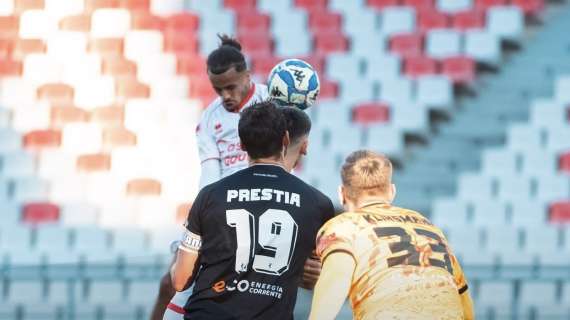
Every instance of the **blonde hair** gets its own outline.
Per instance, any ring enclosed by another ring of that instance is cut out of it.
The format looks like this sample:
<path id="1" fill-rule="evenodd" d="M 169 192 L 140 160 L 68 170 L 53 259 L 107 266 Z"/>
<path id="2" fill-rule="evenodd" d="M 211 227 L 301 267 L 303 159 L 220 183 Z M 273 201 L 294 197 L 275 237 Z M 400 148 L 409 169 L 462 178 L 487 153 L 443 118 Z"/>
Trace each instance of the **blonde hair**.
<path id="1" fill-rule="evenodd" d="M 353 200 L 365 195 L 376 195 L 388 193 L 392 184 L 391 180 L 392 174 L 392 165 L 390 161 L 386 156 L 367 150 L 359 150 L 350 154 L 346 159 L 342 167 L 341 173 L 342 183 L 346 191 L 349 198 Z"/>

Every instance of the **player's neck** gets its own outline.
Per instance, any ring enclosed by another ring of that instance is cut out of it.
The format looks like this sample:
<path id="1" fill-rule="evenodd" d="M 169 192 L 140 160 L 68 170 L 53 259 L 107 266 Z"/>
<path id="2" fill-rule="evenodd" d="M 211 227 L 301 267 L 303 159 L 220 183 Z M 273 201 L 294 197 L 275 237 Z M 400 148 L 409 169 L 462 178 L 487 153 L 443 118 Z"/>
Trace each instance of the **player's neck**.
<path id="1" fill-rule="evenodd" d="M 279 166 L 283 168 L 287 171 L 283 160 L 282 158 L 259 158 L 261 159 L 250 160 L 249 162 L 249 166 L 260 165 L 272 165 Z"/>
<path id="2" fill-rule="evenodd" d="M 377 196 L 373 197 L 369 197 L 358 199 L 358 201 L 348 203 L 348 211 L 355 211 L 364 207 L 366 207 L 372 205 L 384 204 L 385 205 L 391 205 L 391 201 L 390 197 L 386 196 L 387 197 L 380 196 Z"/>

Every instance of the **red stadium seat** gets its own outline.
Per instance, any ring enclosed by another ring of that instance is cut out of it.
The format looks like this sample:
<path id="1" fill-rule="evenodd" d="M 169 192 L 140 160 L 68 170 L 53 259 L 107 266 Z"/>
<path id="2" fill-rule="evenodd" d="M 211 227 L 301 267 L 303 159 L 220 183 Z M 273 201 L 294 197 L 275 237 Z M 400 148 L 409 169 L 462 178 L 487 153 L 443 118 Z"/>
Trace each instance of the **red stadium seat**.
<path id="1" fill-rule="evenodd" d="M 108 150 L 119 147 L 131 146 L 135 146 L 137 143 L 137 139 L 136 134 L 124 128 L 116 128 L 110 128 L 103 130 L 103 136 L 102 143 L 104 147 Z"/>
<path id="2" fill-rule="evenodd" d="M 34 53 L 46 53 L 46 46 L 44 42 L 40 39 L 15 39 L 14 45 L 12 53 L 12 57 L 15 59 L 22 60 L 26 55 Z"/>
<path id="3" fill-rule="evenodd" d="M 550 222 L 557 223 L 569 223 L 570 221 L 570 201 L 561 201 L 559 202 L 551 203 L 549 212 L 550 214 Z"/>
<path id="4" fill-rule="evenodd" d="M 399 0 L 367 0 L 367 5 L 374 8 L 378 9 L 382 9 L 389 6 L 397 6 L 401 3 L 400 2 Z"/>
<path id="5" fill-rule="evenodd" d="M 23 139 L 23 143 L 26 148 L 31 148 L 35 149 L 48 148 L 59 147 L 61 144 L 61 131 L 57 130 L 49 129 L 44 130 L 35 130 L 25 134 Z"/>
<path id="6" fill-rule="evenodd" d="M 19 18 L 16 16 L 0 16 L 0 37 L 5 38 L 16 37 L 14 36 L 18 35 L 19 29 Z"/>
<path id="7" fill-rule="evenodd" d="M 265 33 L 261 33 L 259 34 L 254 34 L 240 35 L 239 40 L 243 50 L 247 55 L 251 57 L 264 56 L 271 55 L 273 50 L 273 42 L 269 34 Z"/>
<path id="8" fill-rule="evenodd" d="M 255 11 L 256 9 L 256 0 L 224 0 L 224 7 L 230 9 L 240 12 Z"/>
<path id="9" fill-rule="evenodd" d="M 69 123 L 80 122 L 84 122 L 88 121 L 89 117 L 89 113 L 83 109 L 70 105 L 60 105 L 56 106 L 53 106 L 50 111 L 50 123 L 52 127 L 60 128 Z"/>
<path id="10" fill-rule="evenodd" d="M 90 121 L 97 123 L 103 127 L 109 127 L 107 128 L 118 127 L 122 127 L 124 120 L 124 107 L 116 105 L 118 106 L 113 106 L 99 107 L 92 110 L 90 116 Z"/>
<path id="11" fill-rule="evenodd" d="M 452 23 L 452 27 L 458 30 L 463 31 L 471 29 L 481 29 L 485 27 L 485 16 L 483 12 L 474 10 L 472 11 L 466 11 L 457 13 L 453 16 Z"/>
<path id="12" fill-rule="evenodd" d="M 559 169 L 564 172 L 569 173 L 570 173 L 570 151 L 568 151 L 560 156 L 559 163 Z"/>
<path id="13" fill-rule="evenodd" d="M 257 33 L 268 32 L 270 27 L 271 21 L 271 17 L 267 14 L 250 11 L 246 12 L 240 12 L 237 17 L 238 25 L 238 33 L 242 34 L 246 32 Z"/>
<path id="14" fill-rule="evenodd" d="M 37 95 L 38 99 L 50 101 L 53 104 L 63 104 L 72 102 L 74 97 L 74 89 L 70 86 L 66 84 L 60 83 L 51 83 L 43 85 L 37 89 Z"/>
<path id="15" fill-rule="evenodd" d="M 403 0 L 403 5 L 413 7 L 415 8 L 417 12 L 425 10 L 434 10 L 434 0 Z"/>
<path id="16" fill-rule="evenodd" d="M 81 155 L 77 158 L 76 165 L 77 170 L 81 172 L 109 171 L 111 168 L 111 163 L 110 154 L 100 153 L 98 154 L 91 154 Z"/>
<path id="17" fill-rule="evenodd" d="M 338 84 L 334 82 L 327 79 L 322 79 L 321 77 L 320 82 L 320 86 L 319 99 L 335 99 L 338 95 Z"/>
<path id="18" fill-rule="evenodd" d="M 545 4 L 544 0 L 510 0 L 512 1 L 512 5 L 515 5 L 521 8 L 526 15 L 538 15 L 544 10 Z"/>
<path id="19" fill-rule="evenodd" d="M 85 14 L 76 15 L 68 16 L 62 18 L 59 23 L 59 28 L 64 31 L 72 31 L 85 32 L 89 32 L 91 28 L 91 15 Z"/>
<path id="20" fill-rule="evenodd" d="M 418 25 L 421 32 L 426 32 L 433 29 L 444 29 L 449 27 L 449 19 L 447 15 L 443 13 L 437 11 L 433 9 L 427 9 L 419 12 L 419 21 Z"/>
<path id="21" fill-rule="evenodd" d="M 127 77 L 125 78 L 116 78 L 116 90 L 117 96 L 127 99 L 136 98 L 150 98 L 150 87 L 147 85 L 140 82 L 134 77 Z"/>
<path id="22" fill-rule="evenodd" d="M 327 12 L 314 12 L 310 14 L 309 21 L 309 26 L 313 33 L 328 32 L 341 32 L 342 22 L 342 17 L 339 13 Z"/>
<path id="23" fill-rule="evenodd" d="M 16 13 L 20 13 L 27 10 L 35 10 L 33 9 L 39 10 L 44 9 L 45 5 L 44 0 L 15 0 L 14 3 L 14 12 Z"/>
<path id="24" fill-rule="evenodd" d="M 157 180 L 146 178 L 138 178 L 140 179 L 135 179 L 128 181 L 126 191 L 127 195 L 136 196 L 143 196 L 160 195 L 161 191 L 161 183 Z"/>
<path id="25" fill-rule="evenodd" d="M 448 76 L 454 83 L 459 84 L 468 84 L 474 81 L 476 76 L 476 64 L 474 60 L 468 57 L 450 57 L 452 58 L 447 58 L 442 61 L 442 73 Z"/>
<path id="26" fill-rule="evenodd" d="M 318 55 L 319 54 L 326 54 L 336 52 L 343 52 L 347 50 L 349 45 L 348 39 L 343 35 L 336 32 L 332 32 L 328 33 L 319 33 L 314 36 L 314 47 Z"/>
<path id="27" fill-rule="evenodd" d="M 253 74 L 260 76 L 263 78 L 266 78 L 275 65 L 279 63 L 282 59 L 278 57 L 272 56 L 259 56 L 261 57 L 257 57 L 253 60 L 253 64 L 252 68 Z"/>
<path id="28" fill-rule="evenodd" d="M 1 60 L 0 63 L 0 76 L 18 76 L 22 75 L 23 68 L 22 65 L 21 61 L 7 60 Z"/>
<path id="29" fill-rule="evenodd" d="M 122 8 L 127 9 L 130 11 L 144 11 L 148 12 L 150 9 L 150 0 L 119 0 L 118 7 Z"/>
<path id="30" fill-rule="evenodd" d="M 405 71 L 403 72 L 409 77 L 415 79 L 421 76 L 426 75 L 437 74 L 437 61 L 428 57 L 424 56 L 418 56 L 416 57 L 409 57 L 405 59 L 404 66 Z"/>
<path id="31" fill-rule="evenodd" d="M 115 57 L 108 57 L 103 60 L 102 67 L 102 74 L 106 75 L 110 75 L 118 77 L 126 76 L 127 77 L 135 77 L 137 72 L 137 67 L 136 63 L 125 58 L 120 56 Z"/>
<path id="32" fill-rule="evenodd" d="M 328 0 L 295 0 L 295 6 L 298 7 L 303 8 L 308 11 L 312 12 L 317 11 L 325 11 L 326 9 Z"/>
<path id="33" fill-rule="evenodd" d="M 189 13 L 181 13 L 175 14 L 170 16 L 166 18 L 166 29 L 185 30 L 191 30 L 196 31 L 199 26 L 199 16 Z"/>
<path id="34" fill-rule="evenodd" d="M 12 56 L 12 52 L 14 45 L 14 41 L 10 38 L 0 38 L 0 60 L 7 60 Z"/>
<path id="35" fill-rule="evenodd" d="M 37 224 L 50 223 L 54 223 L 58 221 L 60 214 L 60 210 L 58 206 L 54 204 L 45 202 L 32 202 L 24 205 L 23 210 L 23 221 L 26 223 L 35 225 Z"/>
<path id="36" fill-rule="evenodd" d="M 423 42 L 423 38 L 421 34 L 415 33 L 404 33 L 402 34 L 398 34 L 393 36 L 390 41 L 390 51 L 402 57 L 411 57 L 418 56 L 422 54 Z"/>
<path id="37" fill-rule="evenodd" d="M 482 10 L 486 10 L 494 6 L 504 6 L 508 4 L 508 0 L 475 0 L 475 7 L 478 9 Z"/>
<path id="38" fill-rule="evenodd" d="M 118 8 L 119 6 L 119 0 L 85 0 L 84 4 L 86 13 L 87 12 L 91 12 L 98 9 L 107 8 Z"/>
<path id="39" fill-rule="evenodd" d="M 300 57 L 296 57 L 306 62 L 312 66 L 319 74 L 322 74 L 324 69 L 325 60 L 325 56 L 321 55 L 310 55 L 312 56 Z"/>
<path id="40" fill-rule="evenodd" d="M 159 16 L 151 14 L 152 13 L 141 11 L 137 11 L 135 12 L 131 12 L 131 26 L 133 30 L 163 30 L 165 26 L 165 22 L 163 18 Z"/>
<path id="41" fill-rule="evenodd" d="M 354 122 L 362 125 L 366 125 L 384 123 L 389 121 L 389 113 L 390 109 L 388 105 L 384 103 L 365 103 L 357 105 L 353 109 L 353 120 Z"/>
<path id="42" fill-rule="evenodd" d="M 183 75 L 205 75 L 207 71 L 206 68 L 206 59 L 200 55 L 194 54 L 190 54 L 186 55 L 182 55 L 178 56 L 177 63 L 177 73 Z"/>
<path id="43" fill-rule="evenodd" d="M 104 57 L 113 56 L 122 56 L 124 47 L 124 42 L 122 38 L 92 38 L 89 43 L 88 50 L 92 52 L 97 52 Z"/>
<path id="44" fill-rule="evenodd" d="M 188 32 L 181 32 L 174 30 L 167 30 L 164 34 L 164 50 L 167 52 L 172 52 L 178 55 L 196 55 L 198 50 L 198 40 L 197 36 L 194 31 L 188 30 Z"/>

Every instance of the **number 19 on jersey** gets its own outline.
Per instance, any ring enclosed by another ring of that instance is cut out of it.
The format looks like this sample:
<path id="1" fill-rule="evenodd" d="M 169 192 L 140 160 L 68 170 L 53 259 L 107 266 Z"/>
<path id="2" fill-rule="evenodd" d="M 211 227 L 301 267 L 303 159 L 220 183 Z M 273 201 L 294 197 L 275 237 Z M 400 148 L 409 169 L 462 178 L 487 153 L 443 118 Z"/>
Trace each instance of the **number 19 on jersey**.
<path id="1" fill-rule="evenodd" d="M 244 209 L 226 210 L 226 220 L 228 225 L 236 229 L 237 244 L 235 270 L 239 273 L 248 271 L 250 259 L 253 256 L 253 268 L 256 272 L 275 275 L 280 275 L 288 270 L 295 247 L 298 234 L 298 225 L 287 211 L 275 209 L 268 209 L 261 215 L 256 223 L 254 215 Z M 274 253 L 273 256 L 269 256 L 260 254 L 255 254 L 255 247 L 257 243 L 264 249 Z"/>

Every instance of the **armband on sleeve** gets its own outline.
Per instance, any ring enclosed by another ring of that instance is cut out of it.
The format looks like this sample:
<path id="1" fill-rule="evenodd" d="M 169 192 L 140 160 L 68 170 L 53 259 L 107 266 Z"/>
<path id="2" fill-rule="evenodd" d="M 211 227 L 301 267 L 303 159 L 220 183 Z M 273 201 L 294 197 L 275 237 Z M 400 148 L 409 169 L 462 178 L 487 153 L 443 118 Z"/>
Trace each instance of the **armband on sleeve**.
<path id="1" fill-rule="evenodd" d="M 195 253 L 199 252 L 200 248 L 201 248 L 202 244 L 201 236 L 198 235 L 186 230 L 184 234 L 181 242 L 179 246 L 179 249 L 187 252 L 194 253 Z"/>

